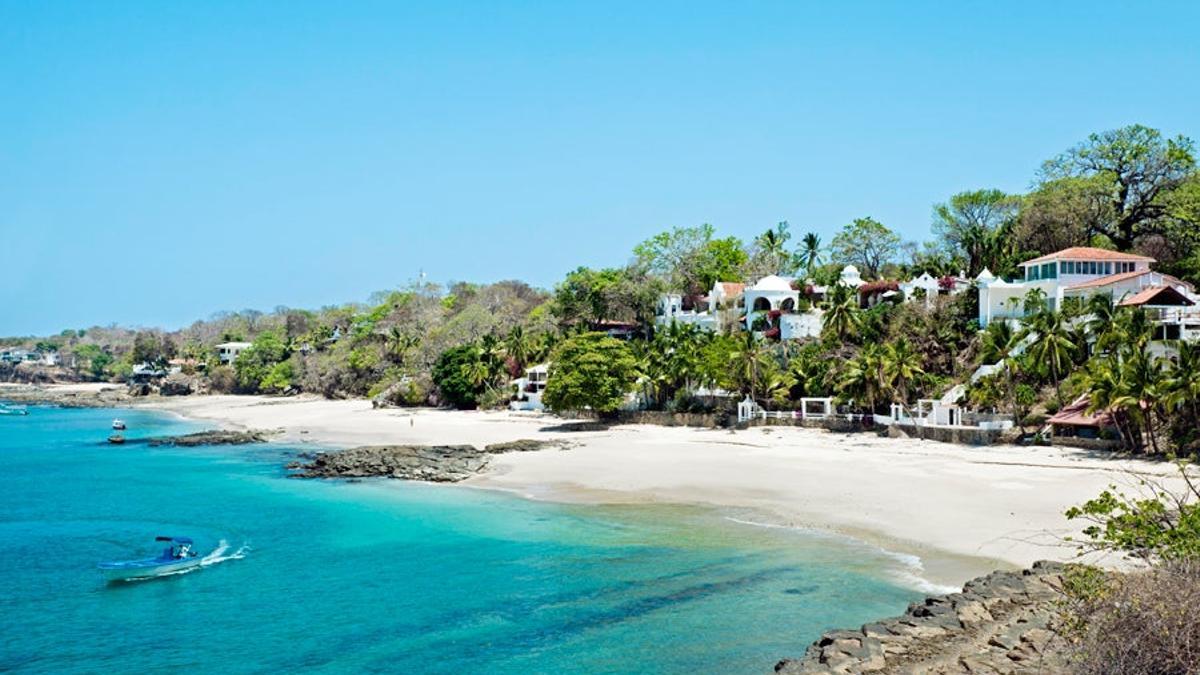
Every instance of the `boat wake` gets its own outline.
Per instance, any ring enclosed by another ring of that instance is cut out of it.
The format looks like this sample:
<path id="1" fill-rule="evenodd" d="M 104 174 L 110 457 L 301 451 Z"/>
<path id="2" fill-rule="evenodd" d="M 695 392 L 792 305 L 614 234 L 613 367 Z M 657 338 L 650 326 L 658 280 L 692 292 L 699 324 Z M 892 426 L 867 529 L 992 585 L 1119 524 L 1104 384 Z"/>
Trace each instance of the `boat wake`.
<path id="1" fill-rule="evenodd" d="M 230 552 L 231 546 L 226 540 L 222 539 L 214 550 L 204 556 L 201 560 L 200 567 L 206 567 L 230 560 L 236 560 L 245 558 L 250 549 L 249 544 L 243 544 L 237 549 Z"/>

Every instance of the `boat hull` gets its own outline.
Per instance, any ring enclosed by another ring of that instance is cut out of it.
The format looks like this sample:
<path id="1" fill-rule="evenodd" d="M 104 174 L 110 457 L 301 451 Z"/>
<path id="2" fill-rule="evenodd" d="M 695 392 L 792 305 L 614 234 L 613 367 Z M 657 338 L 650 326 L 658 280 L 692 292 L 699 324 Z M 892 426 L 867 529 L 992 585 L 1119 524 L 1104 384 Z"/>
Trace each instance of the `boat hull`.
<path id="1" fill-rule="evenodd" d="M 128 581 L 145 579 L 181 573 L 201 566 L 202 562 L 198 556 L 186 559 L 170 560 L 153 559 L 137 561 L 102 563 L 98 566 L 109 581 Z"/>

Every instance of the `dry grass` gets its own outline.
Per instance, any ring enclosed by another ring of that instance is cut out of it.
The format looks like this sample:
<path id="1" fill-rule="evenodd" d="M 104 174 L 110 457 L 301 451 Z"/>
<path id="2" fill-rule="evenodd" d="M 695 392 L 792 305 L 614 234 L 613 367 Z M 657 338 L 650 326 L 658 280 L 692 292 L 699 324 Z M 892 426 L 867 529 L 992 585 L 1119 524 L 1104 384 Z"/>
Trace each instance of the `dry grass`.
<path id="1" fill-rule="evenodd" d="M 1107 581 L 1102 588 L 1093 587 L 1076 602 L 1070 613 L 1078 619 L 1079 630 L 1073 649 L 1074 670 L 1081 675 L 1191 675 L 1200 673 L 1200 559 L 1192 559 L 1166 562 L 1150 570 L 1118 576 Z"/>

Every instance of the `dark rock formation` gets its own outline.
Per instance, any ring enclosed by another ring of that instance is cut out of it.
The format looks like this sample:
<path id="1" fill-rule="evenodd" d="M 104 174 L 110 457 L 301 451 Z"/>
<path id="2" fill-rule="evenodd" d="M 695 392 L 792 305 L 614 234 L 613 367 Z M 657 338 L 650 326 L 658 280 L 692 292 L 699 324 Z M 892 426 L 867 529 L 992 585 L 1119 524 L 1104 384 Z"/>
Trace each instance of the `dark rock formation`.
<path id="1" fill-rule="evenodd" d="M 962 592 L 927 598 L 924 602 L 912 604 L 903 616 L 867 624 L 856 630 L 829 631 L 809 647 L 803 659 L 779 661 L 774 670 L 787 675 L 878 672 L 912 674 L 1004 673 L 1011 674 L 1066 672 L 1065 643 L 1053 632 L 1064 567 L 1061 563 L 1042 562 L 1023 572 L 997 571 L 966 583 Z"/>
<path id="2" fill-rule="evenodd" d="M 144 441 L 149 445 L 154 446 L 170 445 L 186 447 L 205 445 L 237 445 L 266 442 L 277 432 L 262 430 L 230 431 L 225 430 L 215 430 L 175 436 L 149 438 Z"/>
<path id="3" fill-rule="evenodd" d="M 483 471 L 489 464 L 492 456 L 498 454 L 539 450 L 549 446 L 562 447 L 561 443 L 523 439 L 510 442 L 488 445 L 482 450 L 470 445 L 445 445 L 427 446 L 417 445 L 367 446 L 318 454 L 306 463 L 291 463 L 288 468 L 298 471 L 292 475 L 298 478 L 349 478 L 380 477 L 437 482 L 458 482 Z"/>

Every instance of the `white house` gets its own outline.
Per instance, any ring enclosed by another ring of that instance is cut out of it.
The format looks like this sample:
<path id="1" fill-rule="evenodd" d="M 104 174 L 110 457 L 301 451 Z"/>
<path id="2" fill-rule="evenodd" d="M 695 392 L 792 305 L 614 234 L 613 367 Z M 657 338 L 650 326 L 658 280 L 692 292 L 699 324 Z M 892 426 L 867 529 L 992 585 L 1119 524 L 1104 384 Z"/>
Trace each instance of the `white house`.
<path id="1" fill-rule="evenodd" d="M 544 410 L 542 398 L 548 379 L 548 364 L 539 364 L 526 369 L 523 377 L 515 379 L 512 383 L 514 390 L 513 399 L 509 404 L 510 409 L 516 411 L 540 411 Z"/>
<path id="2" fill-rule="evenodd" d="M 730 317 L 741 307 L 745 285 L 741 283 L 716 281 L 707 296 L 702 296 L 695 301 L 697 306 L 684 310 L 684 297 L 680 294 L 664 294 L 659 301 L 656 314 L 656 324 L 661 325 L 668 325 L 676 322 L 695 325 L 704 330 L 717 333 L 728 322 Z"/>
<path id="3" fill-rule="evenodd" d="M 227 342 L 216 345 L 216 349 L 219 360 L 221 364 L 228 365 L 233 363 L 241 353 L 252 347 L 252 343 L 248 342 Z"/>
<path id="4" fill-rule="evenodd" d="M 1024 316 L 1023 304 L 1026 294 L 1035 289 L 1042 290 L 1051 309 L 1059 309 L 1066 296 L 1085 297 L 1100 291 L 1114 294 L 1113 301 L 1119 301 L 1126 291 L 1162 282 L 1165 276 L 1151 271 L 1150 266 L 1154 259 L 1144 256 L 1088 247 L 1073 247 L 1021 263 L 1021 279 L 1012 282 L 997 278 L 986 268 L 977 278 L 979 285 L 979 323 L 982 328 L 993 320 L 1019 318 Z M 1171 277 L 1177 283 L 1187 285 Z"/>
<path id="5" fill-rule="evenodd" d="M 775 275 L 769 275 L 764 277 L 744 291 L 744 300 L 746 311 L 745 323 L 747 329 L 752 329 L 756 319 L 773 310 L 777 310 L 781 312 L 794 312 L 799 304 L 799 292 L 791 287 L 791 280 Z"/>

